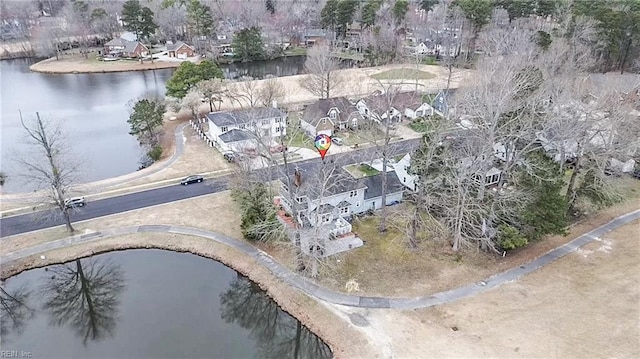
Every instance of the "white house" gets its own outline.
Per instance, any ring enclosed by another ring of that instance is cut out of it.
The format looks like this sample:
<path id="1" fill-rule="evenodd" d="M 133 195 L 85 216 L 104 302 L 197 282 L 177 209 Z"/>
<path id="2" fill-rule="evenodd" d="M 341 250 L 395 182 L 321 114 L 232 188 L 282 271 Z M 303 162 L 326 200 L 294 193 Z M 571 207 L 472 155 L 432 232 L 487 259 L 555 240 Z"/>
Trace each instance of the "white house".
<path id="1" fill-rule="evenodd" d="M 370 210 L 375 210 L 382 207 L 382 173 L 362 178 L 355 178 L 342 167 L 336 167 L 332 174 L 334 181 L 322 190 L 317 178 L 317 174 L 321 169 L 322 164 L 312 163 L 303 163 L 291 172 L 290 177 L 295 199 L 291 197 L 287 177 L 280 179 L 280 203 L 284 210 L 289 213 L 304 227 L 314 227 L 320 225 L 329 226 L 328 230 L 332 235 L 337 236 L 351 232 L 351 226 L 346 219 Z M 403 187 L 395 172 L 387 172 L 387 186 L 386 205 L 401 202 L 403 195 Z"/>
<path id="2" fill-rule="evenodd" d="M 206 115 L 209 127 L 209 137 L 221 152 L 240 152 L 248 150 L 256 150 L 258 146 L 258 139 L 264 144 L 271 146 L 278 144 L 277 138 L 286 135 L 287 121 L 287 114 L 281 110 L 276 108 L 266 107 L 264 108 L 256 108 L 241 110 L 213 112 Z"/>
<path id="3" fill-rule="evenodd" d="M 406 154 L 403 158 L 393 165 L 393 168 L 398 178 L 403 185 L 413 191 L 416 191 L 417 187 L 418 180 L 418 176 L 414 174 L 409 173 L 410 166 L 411 162 L 411 158 L 410 154 Z"/>

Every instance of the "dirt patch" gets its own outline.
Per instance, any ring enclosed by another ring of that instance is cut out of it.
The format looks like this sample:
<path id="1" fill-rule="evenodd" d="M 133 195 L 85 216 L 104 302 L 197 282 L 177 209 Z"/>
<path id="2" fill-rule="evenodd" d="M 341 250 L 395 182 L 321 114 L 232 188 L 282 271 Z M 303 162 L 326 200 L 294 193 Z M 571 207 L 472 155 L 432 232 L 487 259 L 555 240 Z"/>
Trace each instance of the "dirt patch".
<path id="1" fill-rule="evenodd" d="M 231 248 L 203 238 L 172 234 L 154 233 L 146 233 L 116 237 L 47 252 L 44 261 L 37 255 L 11 265 L 23 268 L 30 268 L 46 266 L 51 264 L 62 263 L 77 258 L 110 251 L 137 248 L 158 248 L 181 252 L 188 252 L 219 261 L 244 274 L 266 291 L 283 309 L 291 314 L 303 323 L 312 331 L 322 338 L 330 347 L 337 358 L 374 357 L 375 353 L 362 334 L 344 325 L 341 319 L 325 309 L 325 307 L 313 299 L 286 285 L 265 268 L 257 263 L 253 258 Z M 4 266 L 3 271 L 12 270 L 11 266 Z"/>
<path id="2" fill-rule="evenodd" d="M 169 68 L 175 68 L 179 66 L 181 62 L 165 62 L 155 60 L 152 64 L 149 60 L 143 63 L 133 60 L 123 60 L 108 62 L 98 60 L 94 58 L 86 59 L 82 57 L 75 56 L 73 57 L 66 57 L 59 60 L 52 58 L 44 60 L 30 66 L 30 70 L 36 72 L 55 74 L 82 73 L 96 73 L 119 72 L 140 71 Z"/>

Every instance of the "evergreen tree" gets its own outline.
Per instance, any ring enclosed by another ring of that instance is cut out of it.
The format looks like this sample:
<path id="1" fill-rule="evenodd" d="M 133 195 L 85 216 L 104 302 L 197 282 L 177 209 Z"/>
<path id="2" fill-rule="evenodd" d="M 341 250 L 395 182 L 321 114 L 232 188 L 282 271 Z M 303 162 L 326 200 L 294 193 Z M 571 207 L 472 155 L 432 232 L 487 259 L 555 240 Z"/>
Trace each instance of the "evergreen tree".
<path id="1" fill-rule="evenodd" d="M 216 78 L 224 79 L 223 72 L 218 68 L 216 64 L 208 60 L 203 60 L 199 65 L 188 61 L 181 63 L 170 79 L 166 82 L 167 96 L 179 98 L 183 98 L 189 90 L 199 82 L 205 80 Z"/>
<path id="2" fill-rule="evenodd" d="M 124 3 L 122 11 L 122 19 L 125 29 L 134 32 L 139 39 L 143 39 L 154 33 L 157 27 L 153 19 L 155 14 L 147 7 L 142 7 L 138 0 L 129 0 Z"/>
<path id="3" fill-rule="evenodd" d="M 264 46 L 261 33 L 261 29 L 257 27 L 253 27 L 249 28 L 246 28 L 239 31 L 234 34 L 233 43 L 233 47 L 236 57 L 244 61 L 260 60 L 264 59 Z"/>

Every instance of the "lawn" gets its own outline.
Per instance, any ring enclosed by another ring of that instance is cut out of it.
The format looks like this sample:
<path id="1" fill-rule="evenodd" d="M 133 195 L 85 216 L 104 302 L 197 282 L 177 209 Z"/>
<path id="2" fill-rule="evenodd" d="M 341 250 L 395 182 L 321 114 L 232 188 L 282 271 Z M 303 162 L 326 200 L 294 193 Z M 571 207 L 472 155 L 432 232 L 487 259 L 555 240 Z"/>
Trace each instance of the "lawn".
<path id="1" fill-rule="evenodd" d="M 425 133 L 429 131 L 429 124 L 423 121 L 413 121 L 409 123 L 409 127 L 413 130 L 420 133 Z"/>
<path id="2" fill-rule="evenodd" d="M 373 176 L 379 173 L 379 171 L 373 168 L 367 164 L 361 163 L 363 164 L 355 164 L 349 165 L 344 167 L 345 170 L 350 173 L 353 177 L 358 178 L 368 177 Z"/>
<path id="3" fill-rule="evenodd" d="M 435 78 L 435 75 L 429 72 L 424 71 L 420 70 L 403 68 L 393 69 L 387 70 L 370 76 L 377 80 L 398 80 L 407 79 L 416 80 L 414 79 L 422 80 L 426 80 L 430 79 Z"/>
<path id="4" fill-rule="evenodd" d="M 410 210 L 405 203 L 387 208 L 389 215 L 387 232 L 382 233 L 378 232 L 379 217 L 375 215 L 356 219 L 352 222 L 354 232 L 365 242 L 364 246 L 342 254 L 323 267 L 321 283 L 340 291 L 345 291 L 345 284 L 351 280 L 357 282 L 361 292 L 371 295 L 403 296 L 418 293 L 428 294 L 447 289 L 478 280 L 491 273 L 494 262 L 489 254 L 472 250 L 454 254 L 450 252 L 448 242 L 426 237 L 431 235 L 422 230 L 422 237 L 418 250 L 412 251 L 408 248 L 403 223 L 407 223 L 402 214 Z"/>
<path id="5" fill-rule="evenodd" d="M 307 49 L 308 48 L 302 47 L 294 47 L 290 49 L 284 51 L 285 56 L 302 56 L 306 55 Z"/>

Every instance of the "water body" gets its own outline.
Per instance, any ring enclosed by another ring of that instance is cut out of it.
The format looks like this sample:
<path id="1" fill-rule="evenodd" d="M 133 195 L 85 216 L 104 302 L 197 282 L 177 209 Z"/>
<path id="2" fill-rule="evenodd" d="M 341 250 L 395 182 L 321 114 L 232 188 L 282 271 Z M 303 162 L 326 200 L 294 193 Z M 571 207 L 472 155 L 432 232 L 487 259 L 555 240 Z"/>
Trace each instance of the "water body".
<path id="1" fill-rule="evenodd" d="M 331 358 L 331 351 L 322 341 L 299 322 L 285 312 L 252 282 L 220 263 L 190 254 L 147 249 L 108 253 L 45 268 L 27 271 L 5 281 L 0 291 L 2 316 L 2 351 L 30 352 L 32 358 L 154 358 Z"/>
<path id="2" fill-rule="evenodd" d="M 10 177 L 2 188 L 2 192 L 23 192 L 35 189 L 16 176 L 20 170 L 14 159 L 26 153 L 29 147 L 24 144 L 24 131 L 20 124 L 19 110 L 26 119 L 34 117 L 37 111 L 43 117 L 61 121 L 75 155 L 83 165 L 81 182 L 89 182 L 126 174 L 136 170 L 143 153 L 134 137 L 129 135 L 129 126 L 126 121 L 129 115 L 129 102 L 147 93 L 164 96 L 166 83 L 174 70 L 170 69 L 117 73 L 75 74 L 54 75 L 30 72 L 28 68 L 36 59 L 15 59 L 0 61 L 1 140 L 0 169 Z M 244 75 L 263 79 L 266 75 L 283 76 L 303 73 L 304 57 L 291 57 L 261 62 L 237 63 L 221 66 L 227 78 L 237 78 Z"/>

